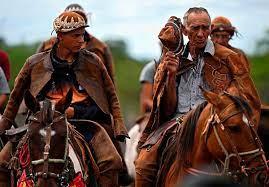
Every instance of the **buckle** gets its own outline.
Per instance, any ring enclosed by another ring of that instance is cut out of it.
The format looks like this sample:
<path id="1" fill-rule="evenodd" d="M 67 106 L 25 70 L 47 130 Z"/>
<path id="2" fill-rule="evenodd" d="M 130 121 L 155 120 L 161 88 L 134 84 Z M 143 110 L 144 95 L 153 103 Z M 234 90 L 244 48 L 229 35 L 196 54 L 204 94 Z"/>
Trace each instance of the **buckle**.
<path id="1" fill-rule="evenodd" d="M 180 125 L 183 121 L 183 116 L 179 117 L 176 118 L 176 123 L 178 123 Z"/>
<path id="2" fill-rule="evenodd" d="M 149 152 L 152 146 L 153 145 L 148 145 L 146 149 L 147 152 Z"/>

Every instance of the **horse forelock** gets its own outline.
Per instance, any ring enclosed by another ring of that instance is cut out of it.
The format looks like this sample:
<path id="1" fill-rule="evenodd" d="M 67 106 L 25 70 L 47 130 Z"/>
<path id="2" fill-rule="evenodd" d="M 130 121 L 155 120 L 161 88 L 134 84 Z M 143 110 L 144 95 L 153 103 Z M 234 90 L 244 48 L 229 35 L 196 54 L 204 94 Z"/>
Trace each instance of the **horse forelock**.
<path id="1" fill-rule="evenodd" d="M 228 96 L 235 104 L 239 109 L 241 109 L 246 112 L 248 116 L 252 116 L 253 112 L 249 104 L 242 98 L 238 96 L 232 95 L 228 93 L 224 92 L 226 96 Z"/>
<path id="2" fill-rule="evenodd" d="M 42 122 L 46 125 L 50 124 L 53 121 L 54 109 L 52 101 L 51 101 L 47 99 L 45 99 L 42 103 L 41 108 L 41 112 Z"/>

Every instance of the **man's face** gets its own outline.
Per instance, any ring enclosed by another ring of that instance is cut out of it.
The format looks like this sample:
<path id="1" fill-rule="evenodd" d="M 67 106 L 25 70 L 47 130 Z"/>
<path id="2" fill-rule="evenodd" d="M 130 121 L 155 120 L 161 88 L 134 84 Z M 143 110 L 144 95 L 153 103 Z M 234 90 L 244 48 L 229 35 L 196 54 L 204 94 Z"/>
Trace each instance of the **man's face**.
<path id="1" fill-rule="evenodd" d="M 229 44 L 228 45 L 230 38 L 231 40 L 231 37 L 229 33 L 225 31 L 216 31 L 218 32 L 214 32 L 211 34 L 211 38 L 213 42 L 220 44 L 227 47 Z"/>
<path id="2" fill-rule="evenodd" d="M 61 46 L 69 50 L 74 53 L 79 51 L 82 47 L 84 43 L 84 38 L 85 28 L 81 28 L 65 33 L 59 33 L 58 36 L 60 40 L 61 44 Z"/>
<path id="3" fill-rule="evenodd" d="M 211 27 L 210 24 L 211 22 L 209 17 L 205 12 L 199 13 L 192 12 L 194 13 L 189 14 L 188 19 L 183 31 L 186 36 L 188 36 L 190 47 L 192 47 L 200 49 L 205 47 L 208 37 L 211 31 Z"/>

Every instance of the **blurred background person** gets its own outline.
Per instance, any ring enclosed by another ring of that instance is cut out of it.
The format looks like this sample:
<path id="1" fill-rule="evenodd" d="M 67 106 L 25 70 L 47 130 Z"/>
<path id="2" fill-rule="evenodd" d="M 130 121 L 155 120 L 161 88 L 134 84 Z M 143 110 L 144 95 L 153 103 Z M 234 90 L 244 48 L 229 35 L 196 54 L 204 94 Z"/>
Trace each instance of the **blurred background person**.
<path id="1" fill-rule="evenodd" d="M 155 74 L 157 63 L 155 60 L 152 60 L 144 66 L 140 74 L 139 81 L 141 86 L 140 95 L 140 108 L 141 114 L 149 113 L 150 112 L 152 107 L 153 89 L 154 76 Z"/>
<path id="2" fill-rule="evenodd" d="M 248 70 L 250 70 L 250 63 L 246 55 L 241 49 L 231 46 L 229 42 L 233 37 L 235 34 L 237 37 L 238 33 L 236 27 L 234 27 L 229 19 L 225 17 L 221 16 L 214 18 L 211 23 L 211 38 L 213 42 L 220 44 L 228 48 L 241 55 L 242 55 L 245 60 L 246 63 L 244 64 L 246 65 Z"/>
<path id="3" fill-rule="evenodd" d="M 140 91 L 140 111 L 142 115 L 150 112 L 152 108 L 153 94 L 153 86 L 155 73 L 157 68 L 159 64 L 159 59 L 158 61 L 154 59 L 154 60 L 151 61 L 144 65 L 140 73 L 139 80 L 141 88 Z M 163 46 L 161 42 L 159 42 L 160 50 L 161 52 Z"/>
<path id="4" fill-rule="evenodd" d="M 10 62 L 9 57 L 7 53 L 0 49 L 0 66 L 2 69 L 5 75 L 7 81 L 11 80 L 10 79 L 11 74 L 10 71 Z"/>
<path id="5" fill-rule="evenodd" d="M 246 55 L 241 49 L 231 46 L 229 42 L 233 37 L 235 34 L 237 37 L 238 33 L 237 28 L 233 26 L 231 22 L 228 18 L 222 16 L 218 16 L 212 20 L 212 25 L 211 38 L 213 42 L 220 44 L 228 48 L 241 55 L 242 55 L 245 60 L 245 64 L 250 72 L 250 62 Z M 262 110 L 269 110 L 269 105 L 264 103 L 261 105 Z"/>
<path id="6" fill-rule="evenodd" d="M 7 101 L 8 97 L 9 93 L 10 95 L 10 90 L 6 77 L 2 68 L 0 66 L 0 113 L 2 114 L 4 110 L 6 101 Z"/>

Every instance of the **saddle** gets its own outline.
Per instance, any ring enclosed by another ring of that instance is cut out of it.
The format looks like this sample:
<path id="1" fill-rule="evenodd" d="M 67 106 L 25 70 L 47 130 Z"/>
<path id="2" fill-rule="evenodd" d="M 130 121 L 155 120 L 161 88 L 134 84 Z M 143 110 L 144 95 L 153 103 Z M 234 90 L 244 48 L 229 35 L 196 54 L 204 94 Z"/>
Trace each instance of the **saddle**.
<path id="1" fill-rule="evenodd" d="M 28 128 L 28 124 L 27 124 L 25 125 L 24 125 L 20 127 L 16 128 L 12 128 L 10 129 L 5 131 L 5 136 L 9 138 L 7 139 L 13 143 L 18 142 L 26 132 Z"/>
<path id="2" fill-rule="evenodd" d="M 88 143 L 87 143 L 82 135 L 77 131 L 73 125 L 69 124 L 68 126 L 69 134 L 70 135 L 68 135 L 70 139 L 69 142 L 75 151 L 75 155 L 76 154 L 80 164 L 82 166 L 82 170 L 84 175 L 83 177 L 86 183 L 89 183 L 89 180 L 92 178 L 90 177 L 93 173 L 95 179 L 98 179 L 100 175 L 98 166 L 97 165 L 95 161 L 94 156 L 92 153 L 93 152 L 90 148 Z M 77 120 L 70 123 L 81 123 L 81 121 Z M 87 123 L 87 120 L 83 120 L 83 124 Z M 90 164 L 90 168 L 89 166 Z"/>
<path id="3" fill-rule="evenodd" d="M 150 147 L 154 145 L 155 145 L 160 139 L 162 143 L 164 138 L 164 137 L 172 134 L 176 133 L 177 127 L 181 124 L 175 119 L 170 121 L 169 121 L 158 128 L 149 135 L 146 141 L 141 147 L 141 148 Z"/>

